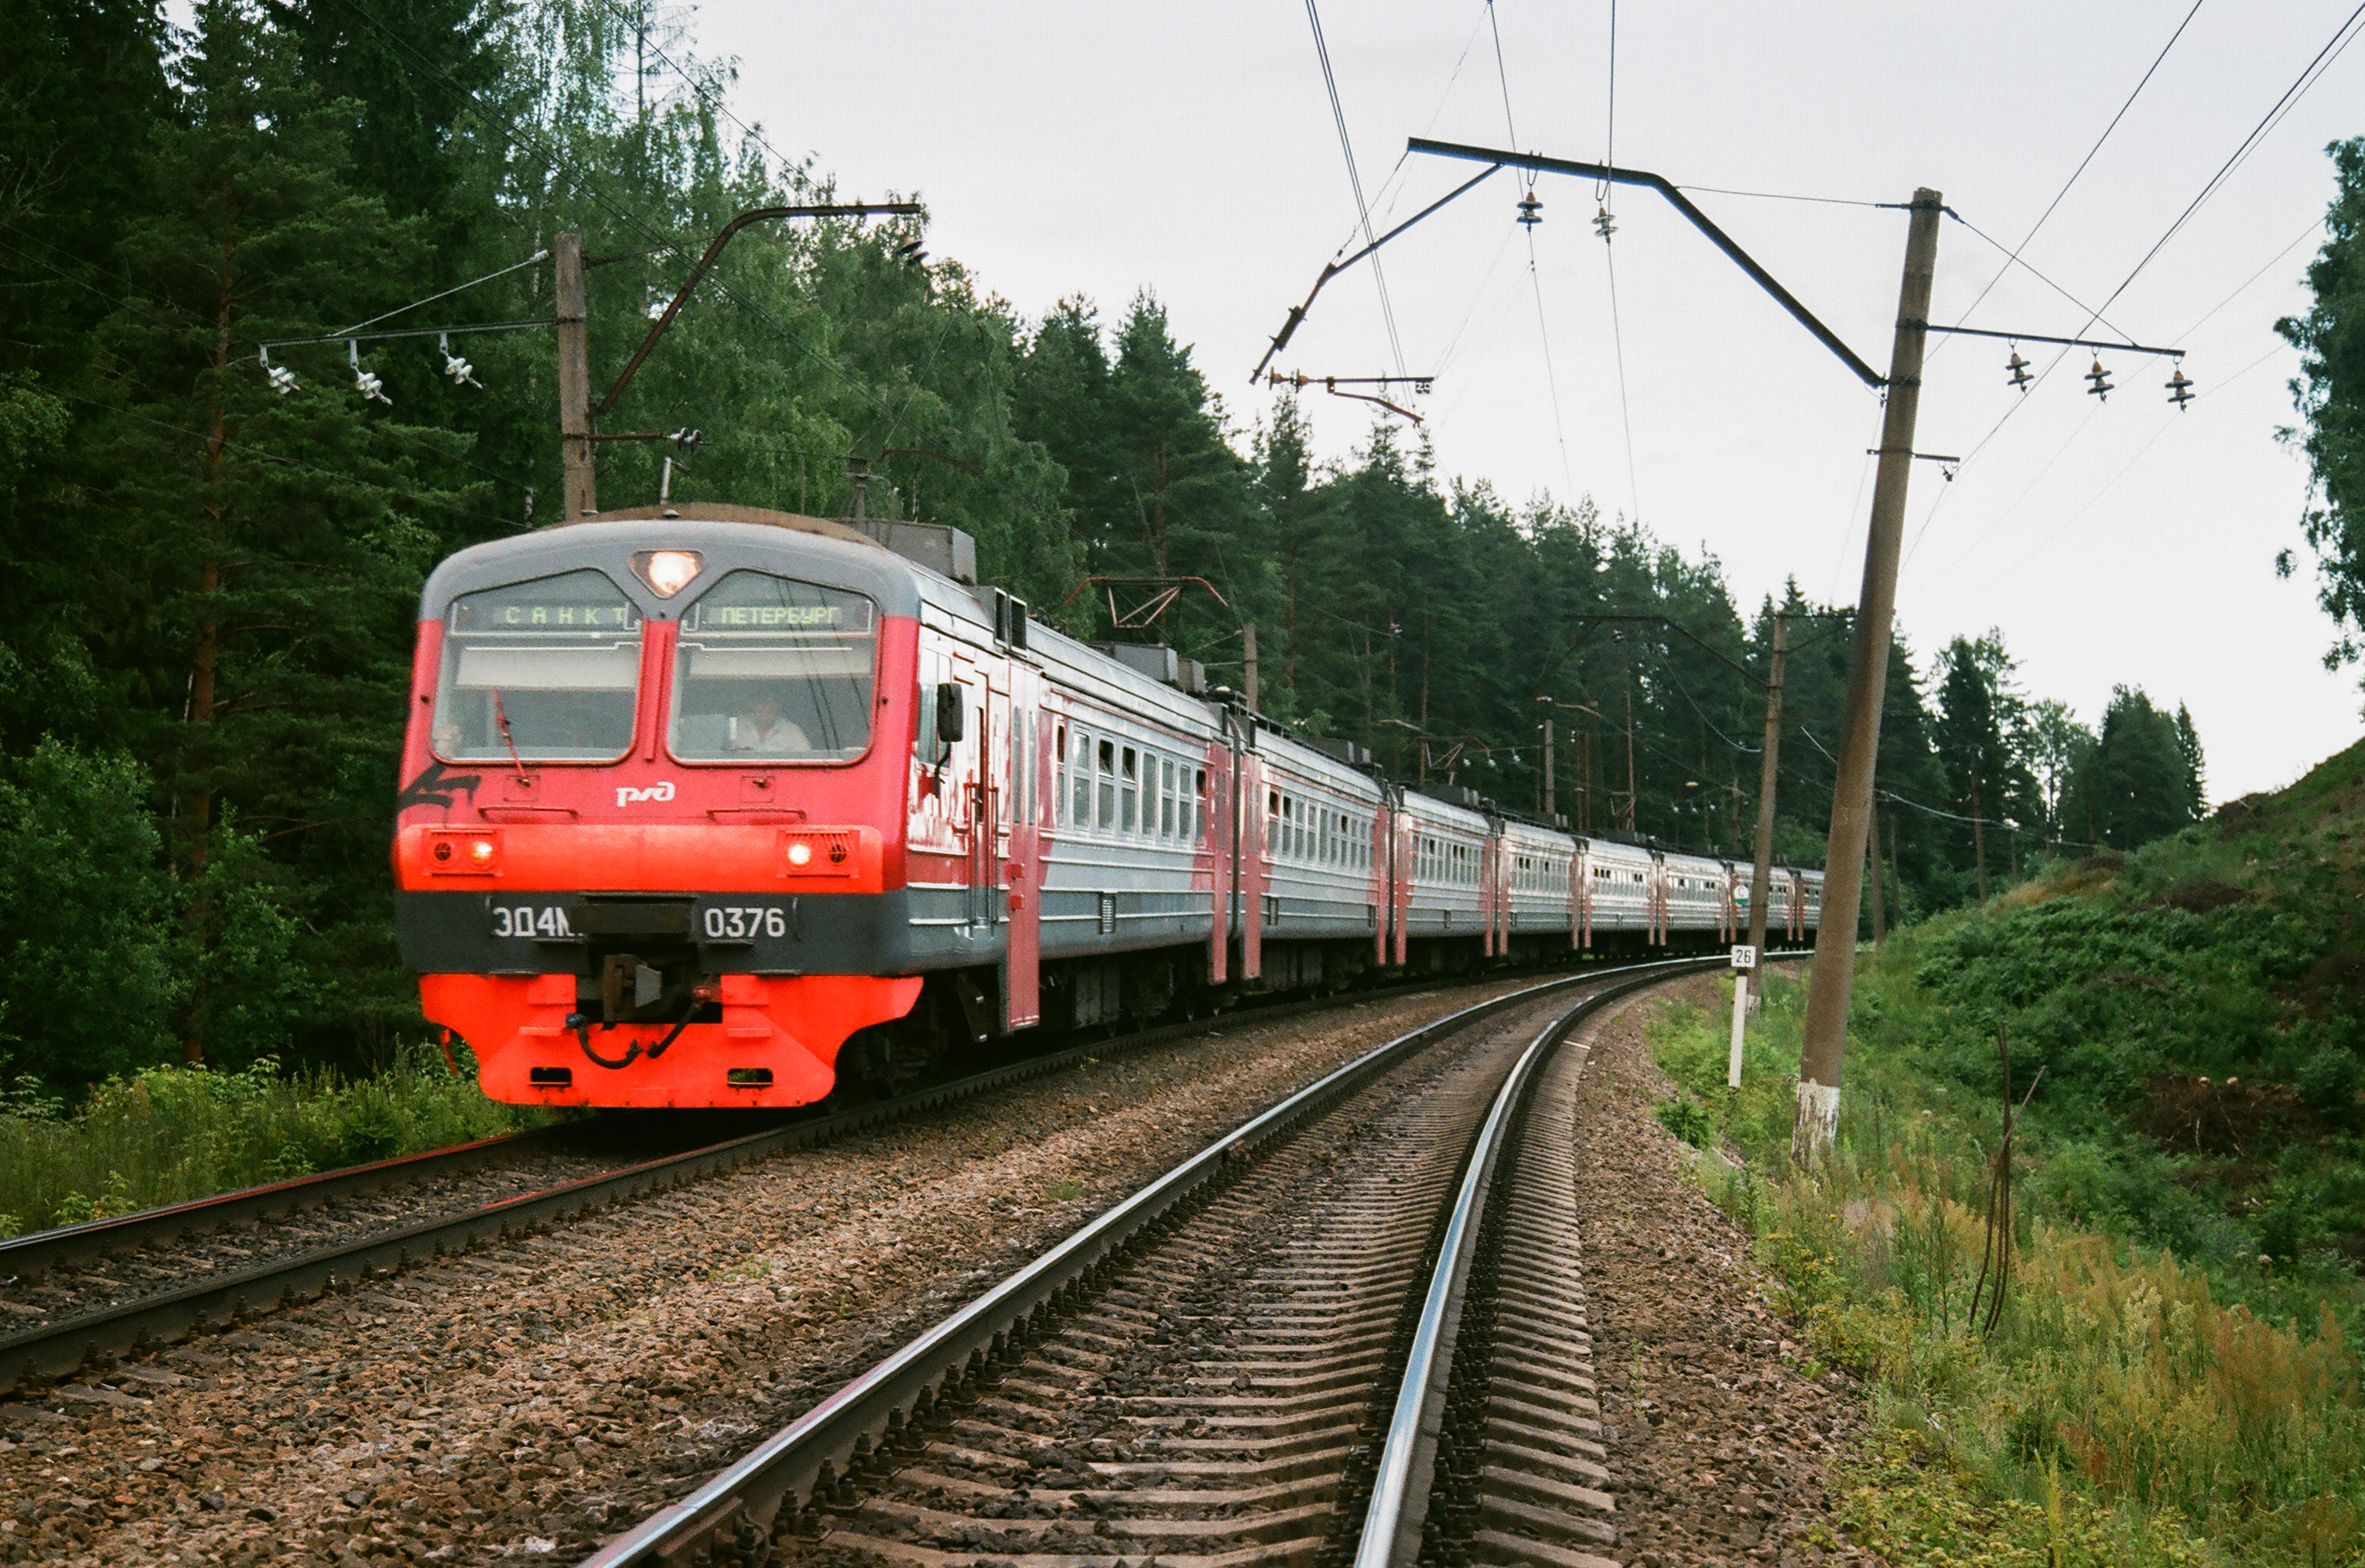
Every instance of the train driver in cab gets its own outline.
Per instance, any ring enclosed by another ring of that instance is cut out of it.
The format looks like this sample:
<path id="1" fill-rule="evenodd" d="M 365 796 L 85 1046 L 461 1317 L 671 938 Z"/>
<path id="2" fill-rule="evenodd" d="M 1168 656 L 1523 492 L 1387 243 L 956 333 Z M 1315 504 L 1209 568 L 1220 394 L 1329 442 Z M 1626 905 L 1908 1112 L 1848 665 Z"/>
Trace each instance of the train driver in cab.
<path id="1" fill-rule="evenodd" d="M 780 758 L 807 754 L 813 749 L 806 734 L 797 724 L 786 717 L 777 695 L 767 688 L 756 692 L 745 713 L 734 719 L 729 745 L 731 750 L 745 752 L 765 758 Z"/>

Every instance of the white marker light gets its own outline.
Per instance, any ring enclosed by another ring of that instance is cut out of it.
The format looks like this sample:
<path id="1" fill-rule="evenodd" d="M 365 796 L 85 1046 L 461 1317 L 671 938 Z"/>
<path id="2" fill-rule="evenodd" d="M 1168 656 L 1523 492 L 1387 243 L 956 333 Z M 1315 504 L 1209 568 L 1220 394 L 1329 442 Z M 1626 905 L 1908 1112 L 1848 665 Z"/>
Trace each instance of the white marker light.
<path id="1" fill-rule="evenodd" d="M 810 844 L 801 840 L 790 843 L 787 852 L 787 857 L 790 865 L 801 868 L 810 862 L 813 852 Z"/>
<path id="2" fill-rule="evenodd" d="M 660 598 L 672 598 L 697 577 L 702 566 L 702 555 L 693 551 L 659 550 L 644 553 L 634 558 L 635 568 L 643 578 Z"/>

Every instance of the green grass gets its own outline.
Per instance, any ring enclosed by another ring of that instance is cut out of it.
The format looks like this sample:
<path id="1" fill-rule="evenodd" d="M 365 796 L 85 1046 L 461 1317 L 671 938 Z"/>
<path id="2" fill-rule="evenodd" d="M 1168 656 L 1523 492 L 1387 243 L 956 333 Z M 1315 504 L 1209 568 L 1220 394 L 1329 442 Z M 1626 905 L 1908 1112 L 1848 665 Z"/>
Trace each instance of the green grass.
<path id="1" fill-rule="evenodd" d="M 2365 1563 L 2365 1409 L 2356 1346 L 2365 1330 L 2365 1150 L 2359 1086 L 2365 989 L 2359 925 L 2365 745 L 2331 760 L 2282 797 L 2242 802 L 2214 822 L 2126 857 L 2068 866 L 1990 902 L 1897 935 L 1859 969 L 1838 1148 L 1827 1165 L 1801 1173 L 1787 1159 L 1805 987 L 1777 977 L 1748 1035 L 1743 1088 L 1724 1088 L 1729 1014 L 1678 1007 L 1653 1025 L 1651 1044 L 1678 1092 L 1656 1110 L 1664 1126 L 1699 1148 L 1706 1187 L 1750 1231 L 1810 1355 L 1856 1370 L 1870 1385 L 1876 1435 L 1847 1478 L 1840 1526 L 1899 1563 Z M 2014 1139 L 2011 1287 L 1993 1327 L 1972 1315 L 1986 1246 L 1989 1175 L 2003 1122 L 1999 1031 L 2011 1042 L 2015 1095 L 2045 1072 Z"/>
<path id="2" fill-rule="evenodd" d="M 549 1120 L 538 1110 L 502 1105 L 485 1097 L 469 1073 L 454 1076 L 435 1048 L 407 1050 L 391 1069 L 369 1078 L 351 1081 L 326 1070 L 284 1074 L 268 1059 L 238 1073 L 166 1066 L 100 1083 L 71 1114 L 26 1078 L 0 1095 L 0 1238 L 56 1226 L 512 1131 Z"/>

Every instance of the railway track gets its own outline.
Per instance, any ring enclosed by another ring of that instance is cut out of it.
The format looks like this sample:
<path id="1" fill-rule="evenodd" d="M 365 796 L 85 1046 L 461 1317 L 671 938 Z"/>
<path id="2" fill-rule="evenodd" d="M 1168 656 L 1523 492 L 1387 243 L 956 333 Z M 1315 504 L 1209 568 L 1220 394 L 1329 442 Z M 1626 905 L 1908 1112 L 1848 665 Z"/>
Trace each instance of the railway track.
<path id="1" fill-rule="evenodd" d="M 720 1141 L 690 1140 L 678 1125 L 644 1137 L 673 1148 L 635 1148 L 624 1158 L 588 1123 L 537 1130 L 0 1241 L 0 1286 L 7 1317 L 0 1326 L 0 1396 L 36 1388 L 82 1371 L 387 1274 L 546 1229 L 590 1213 L 699 1182 L 1099 1058 L 1227 1025 L 1197 1020 L 1081 1045 L 833 1114 L 792 1117 Z M 1315 1000 L 1261 1007 L 1227 1018 L 1277 1021 L 1331 1004 Z M 1407 986 L 1354 994 L 1362 1002 L 1421 989 Z"/>
<path id="2" fill-rule="evenodd" d="M 606 1543 L 587 1561 L 597 1568 L 673 1562 L 816 1565 L 856 1559 L 938 1568 L 992 1561 L 1044 1568 L 1155 1561 L 1172 1568 L 1516 1562 L 1545 1568 L 1603 1568 L 1620 1485 L 1605 1466 L 1575 1248 L 1575 1186 L 1567 1147 L 1584 1049 L 1561 1044 L 1584 1018 L 1639 988 L 1704 966 L 1687 960 L 1548 982 L 1467 1008 L 1399 1037 L 1292 1095 L 1143 1188 L 909 1344 L 696 1489 Z"/>

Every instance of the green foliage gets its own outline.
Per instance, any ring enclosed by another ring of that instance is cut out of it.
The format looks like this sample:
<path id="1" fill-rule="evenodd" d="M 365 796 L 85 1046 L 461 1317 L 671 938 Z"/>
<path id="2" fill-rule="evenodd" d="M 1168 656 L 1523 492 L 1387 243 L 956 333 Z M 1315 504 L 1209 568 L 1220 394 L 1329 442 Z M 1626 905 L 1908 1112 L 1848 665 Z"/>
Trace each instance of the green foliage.
<path id="1" fill-rule="evenodd" d="M 489 1102 L 467 1076 L 454 1075 L 432 1047 L 406 1048 L 387 1070 L 364 1081 L 348 1080 L 323 1069 L 286 1073 L 267 1057 L 234 1072 L 164 1065 L 106 1079 L 71 1116 L 23 1081 L 0 1099 L 0 1213 L 8 1222 L 0 1234 L 46 1228 L 507 1132 L 541 1123 L 544 1114 Z"/>
<path id="2" fill-rule="evenodd" d="M 2062 805 L 2064 819 L 2078 837 L 2120 849 L 2135 848 L 2195 822 L 2202 807 L 2202 757 L 2189 713 L 2180 708 L 2173 717 L 2153 706 L 2144 692 L 2124 687 L 2115 688 L 2096 744 L 2083 753 Z"/>
<path id="3" fill-rule="evenodd" d="M 1713 1117 L 1698 1101 L 1688 1098 L 1654 1103 L 1653 1117 L 1672 1135 L 1698 1148 L 1708 1148 L 1716 1129 Z"/>
<path id="4" fill-rule="evenodd" d="M 20 1065 L 67 1089 L 189 1048 L 232 1069 L 264 1055 L 364 1072 L 419 1026 L 414 987 L 398 965 L 384 855 L 421 579 L 441 556 L 553 519 L 560 492 L 551 339 L 523 330 L 454 339 L 478 386 L 446 377 L 432 339 L 361 342 L 358 367 L 337 332 L 385 315 L 396 325 L 547 319 L 548 267 L 519 264 L 571 231 L 587 248 L 594 388 L 610 387 L 712 236 L 742 211 L 832 198 L 831 182 L 729 127 L 730 63 L 703 61 L 662 7 L 597 1 L 204 0 L 178 28 L 134 0 L 0 1 L 15 52 L 0 98 L 0 566 L 15 591 L 0 636 L 0 778 L 18 780 L 45 743 L 110 773 L 1 828 L 12 896 L 93 913 L 89 937 L 7 928 L 39 961 L 0 970 L 0 1028 Z M 1775 613 L 1791 618 L 1777 841 L 1786 860 L 1819 862 L 1845 682 L 1848 619 L 1787 589 L 1753 610 L 1735 602 L 1720 566 L 1576 496 L 1508 503 L 1482 479 L 1440 476 L 1425 437 L 1380 418 L 1350 458 L 1318 462 L 1294 401 L 1241 428 L 1146 278 L 1119 318 L 1074 298 L 1027 322 L 953 258 L 907 263 L 925 215 L 883 222 L 759 222 L 739 230 L 600 420 L 606 431 L 702 430 L 673 495 L 829 515 L 852 510 L 849 454 L 869 462 L 869 511 L 953 523 L 977 538 L 981 573 L 1079 634 L 1163 637 L 1235 689 L 1246 686 L 1244 627 L 1258 629 L 1260 706 L 1304 733 L 1361 741 L 1404 780 L 1472 786 L 1506 807 L 1745 857 Z M 1901 642 L 1893 649 L 1878 767 L 1890 907 L 1916 913 L 1958 902 L 1975 884 L 1921 685 Z M 611 510 L 656 498 L 658 445 L 619 441 L 600 448 L 598 499 Z M 1112 624 L 1176 578 L 1197 579 L 1151 630 Z M 96 797 L 116 821 L 65 845 Z M 381 378 L 386 402 L 361 394 L 355 370 Z M 1543 720 L 1556 763 L 1543 790 Z"/>
<path id="5" fill-rule="evenodd" d="M 2329 666 L 2356 662 L 2360 654 L 2359 631 L 2365 628 L 2365 136 L 2330 145 L 2337 184 L 2326 215 L 2327 238 L 2307 273 L 2314 303 L 2304 316 L 2280 320 L 2276 330 L 2303 353 L 2302 375 L 2292 386 L 2305 431 L 2285 431 L 2303 445 L 2323 505 L 2306 512 L 2302 530 L 2319 565 L 2319 601 L 2335 621 L 2338 636 L 2326 658 Z M 2293 568 L 2288 550 L 2277 561 L 2286 576 Z"/>
<path id="6" fill-rule="evenodd" d="M 1881 1425 L 1841 1512 L 1853 1539 L 1897 1562 L 2347 1562 L 2364 1541 L 2365 1407 L 2355 1346 L 2365 1327 L 2365 1285 L 2351 1264 L 2365 1239 L 2365 1150 L 2355 1135 L 2365 986 L 2351 982 L 2358 877 L 2349 825 L 2365 784 L 2363 746 L 2333 759 L 2281 799 L 2249 801 L 2126 857 L 2070 863 L 2011 893 L 1891 937 L 1858 972 L 1836 1157 L 1810 1173 L 1790 1168 L 1787 1154 L 1804 989 L 1777 975 L 1747 1034 L 1743 1089 L 1724 1090 L 1725 1018 L 1717 1011 L 1670 1009 L 1650 1036 L 1660 1064 L 1714 1122 L 1719 1150 L 1701 1163 L 1706 1187 L 1747 1228 L 1815 1352 L 1867 1376 Z M 1985 1321 L 1988 1182 L 2006 1097 L 1999 1034 L 2011 1045 L 2012 1098 L 2033 1094 L 2015 1133 L 2011 1284 L 1992 1330 Z"/>
<path id="7" fill-rule="evenodd" d="M 0 1051 L 16 1069 L 58 1085 L 79 1083 L 150 1066 L 174 1053 L 174 1025 L 183 995 L 174 889 L 164 871 L 161 836 L 147 809 L 149 786 L 144 771 L 127 756 L 88 755 L 53 739 L 44 739 L 29 756 L 0 770 L 0 965 L 10 978 L 0 1015 Z"/>

